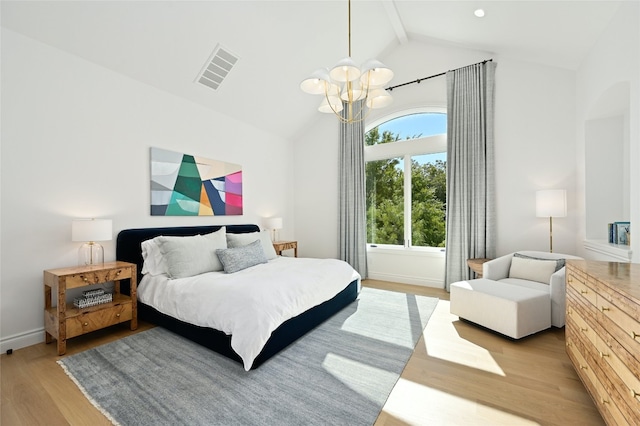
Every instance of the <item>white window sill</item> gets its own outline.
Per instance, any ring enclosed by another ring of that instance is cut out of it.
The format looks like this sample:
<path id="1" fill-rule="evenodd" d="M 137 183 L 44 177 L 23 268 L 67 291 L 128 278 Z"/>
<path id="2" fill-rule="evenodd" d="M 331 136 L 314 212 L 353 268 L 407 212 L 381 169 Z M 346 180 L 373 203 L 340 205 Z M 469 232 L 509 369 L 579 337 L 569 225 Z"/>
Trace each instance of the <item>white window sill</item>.
<path id="1" fill-rule="evenodd" d="M 388 245 L 373 245 L 367 244 L 367 252 L 374 254 L 385 254 L 403 256 L 437 257 L 445 257 L 445 248 L 427 247 L 414 247 L 408 248 L 400 246 Z"/>

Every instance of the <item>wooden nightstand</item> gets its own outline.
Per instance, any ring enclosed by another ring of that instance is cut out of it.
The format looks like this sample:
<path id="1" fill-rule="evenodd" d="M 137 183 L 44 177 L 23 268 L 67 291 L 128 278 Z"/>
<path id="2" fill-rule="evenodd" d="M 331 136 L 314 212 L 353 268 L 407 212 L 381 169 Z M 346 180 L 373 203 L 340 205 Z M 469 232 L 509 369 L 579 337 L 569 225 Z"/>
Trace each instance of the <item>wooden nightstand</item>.
<path id="1" fill-rule="evenodd" d="M 483 268 L 483 264 L 493 259 L 487 258 L 478 258 L 474 259 L 468 259 L 467 262 L 468 266 L 472 271 L 476 273 L 476 278 L 482 278 Z"/>
<path id="2" fill-rule="evenodd" d="M 131 330 L 137 329 L 137 300 L 136 296 L 137 278 L 137 266 L 131 263 L 118 261 L 100 264 L 47 270 L 44 271 L 44 292 L 45 306 L 44 315 L 46 343 L 50 343 L 57 338 L 58 355 L 63 355 L 66 351 L 66 340 L 80 335 L 126 321 L 131 321 Z M 81 309 L 77 308 L 71 303 L 66 303 L 66 290 L 70 289 L 109 282 L 114 281 L 113 301 Z M 130 296 L 120 294 L 120 281 L 124 279 L 130 279 Z M 52 290 L 57 287 L 57 306 L 52 308 Z"/>
<path id="3" fill-rule="evenodd" d="M 281 255 L 282 250 L 286 250 L 293 249 L 294 251 L 294 257 L 297 257 L 297 241 L 274 241 L 273 244 L 275 250 L 278 255 Z"/>

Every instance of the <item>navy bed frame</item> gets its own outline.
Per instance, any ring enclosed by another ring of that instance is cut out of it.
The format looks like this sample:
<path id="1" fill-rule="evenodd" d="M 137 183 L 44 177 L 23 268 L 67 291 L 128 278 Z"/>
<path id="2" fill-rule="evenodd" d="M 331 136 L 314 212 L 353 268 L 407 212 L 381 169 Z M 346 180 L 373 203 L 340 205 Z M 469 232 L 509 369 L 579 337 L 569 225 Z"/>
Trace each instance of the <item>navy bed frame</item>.
<path id="1" fill-rule="evenodd" d="M 342 291 L 333 298 L 283 323 L 275 330 L 259 355 L 254 361 L 252 369 L 257 368 L 271 357 L 345 307 L 357 298 L 357 281 L 353 281 Z M 231 347 L 230 342 L 232 337 L 216 329 L 202 327 L 187 323 L 166 315 L 147 305 L 138 301 L 138 318 L 163 327 L 234 360 L 242 364 L 241 359 Z M 123 230 L 118 234 L 116 248 L 116 260 L 131 262 L 137 265 L 138 277 L 140 283 L 143 260 L 141 252 L 141 242 L 161 235 L 170 236 L 190 236 L 209 233 L 219 230 L 222 226 L 193 226 L 191 227 L 171 227 L 132 229 Z M 226 233 L 246 233 L 259 231 L 259 227 L 255 225 L 226 225 Z M 121 293 L 129 294 L 129 281 L 122 280 L 121 287 Z"/>

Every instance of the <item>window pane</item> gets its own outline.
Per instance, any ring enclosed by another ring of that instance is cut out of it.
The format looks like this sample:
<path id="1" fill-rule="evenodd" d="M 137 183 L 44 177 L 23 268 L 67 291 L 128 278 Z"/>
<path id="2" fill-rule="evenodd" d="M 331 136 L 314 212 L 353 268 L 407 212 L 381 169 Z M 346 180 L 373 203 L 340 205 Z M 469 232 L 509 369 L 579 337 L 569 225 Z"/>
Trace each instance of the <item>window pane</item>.
<path id="1" fill-rule="evenodd" d="M 438 154 L 418 155 L 411 158 L 411 168 L 412 172 L 411 181 L 411 212 L 412 246 L 445 247 L 445 217 L 446 195 L 446 152 Z"/>
<path id="2" fill-rule="evenodd" d="M 404 245 L 404 203 L 403 199 L 404 183 L 403 163 L 401 158 L 394 158 L 386 160 L 372 161 L 366 163 L 366 196 L 367 218 L 367 242 L 371 244 L 383 244 Z"/>
<path id="3" fill-rule="evenodd" d="M 447 126 L 447 115 L 443 113 L 419 113 L 399 117 L 388 121 L 378 126 L 380 135 L 385 134 L 387 132 L 398 140 L 415 139 L 415 138 L 432 136 L 442 134 L 446 134 Z"/>

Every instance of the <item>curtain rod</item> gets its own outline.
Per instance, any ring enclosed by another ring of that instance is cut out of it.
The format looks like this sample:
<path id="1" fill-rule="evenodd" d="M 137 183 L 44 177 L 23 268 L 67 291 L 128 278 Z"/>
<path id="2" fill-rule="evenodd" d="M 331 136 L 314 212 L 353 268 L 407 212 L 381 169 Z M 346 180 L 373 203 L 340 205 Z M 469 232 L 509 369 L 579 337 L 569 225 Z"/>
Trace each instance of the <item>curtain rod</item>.
<path id="1" fill-rule="evenodd" d="M 474 64 L 466 65 L 468 66 L 458 68 L 437 74 L 422 78 L 412 81 L 392 86 L 389 87 L 384 90 L 386 90 L 391 91 L 396 88 L 412 84 L 417 83 L 419 84 L 421 81 L 441 76 L 445 75 L 448 72 L 454 71 L 471 66 L 479 64 L 483 64 L 487 62 L 493 61 L 493 59 L 488 59 Z"/>

